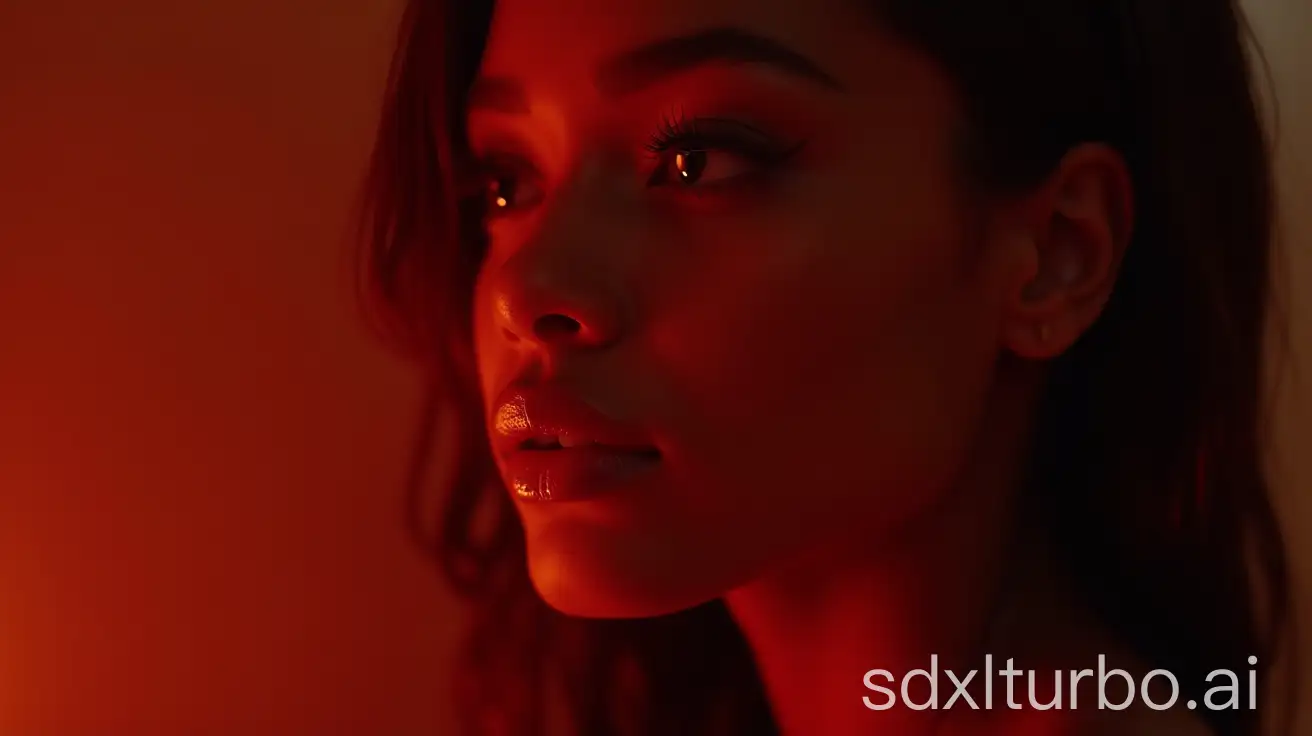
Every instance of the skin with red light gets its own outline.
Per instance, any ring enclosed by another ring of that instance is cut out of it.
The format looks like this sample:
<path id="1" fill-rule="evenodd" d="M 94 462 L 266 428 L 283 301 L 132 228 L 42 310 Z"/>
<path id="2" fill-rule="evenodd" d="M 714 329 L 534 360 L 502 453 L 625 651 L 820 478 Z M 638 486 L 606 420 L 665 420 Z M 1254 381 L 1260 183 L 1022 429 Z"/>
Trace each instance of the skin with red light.
<path id="1" fill-rule="evenodd" d="M 607 486 L 579 490 L 566 503 L 525 498 L 520 504 L 533 583 L 547 602 L 565 613 L 594 617 L 654 616 L 724 597 L 751 642 L 780 725 L 790 734 L 1059 732 L 1096 723 L 1097 714 L 1016 712 L 939 714 L 898 709 L 874 715 L 860 705 L 862 672 L 876 667 L 904 673 L 939 653 L 945 668 L 981 667 L 983 651 L 1018 660 L 1017 667 L 1084 669 L 1106 652 L 1132 671 L 1138 665 L 1067 597 L 1042 563 L 1045 539 L 1012 512 L 1045 360 L 1060 354 L 1096 319 L 1111 289 L 1132 222 L 1128 176 L 1116 153 L 1093 144 L 1074 149 L 1041 189 L 1006 201 L 986 200 L 964 185 L 955 142 L 962 116 L 952 85 L 929 58 L 881 30 L 868 10 L 837 0 L 802 3 L 670 0 L 657 4 L 565 0 L 499 1 L 480 74 L 517 80 L 527 103 L 523 110 L 469 110 L 469 145 L 477 157 L 497 164 L 487 255 L 474 293 L 475 347 L 494 447 L 500 398 L 516 382 L 552 386 L 621 426 L 641 428 L 660 460 Z M 829 86 L 762 64 L 717 64 L 685 70 L 629 92 L 591 84 L 612 56 L 654 40 L 725 25 L 771 38 L 810 58 L 839 84 Z M 735 151 L 707 147 L 693 176 L 677 148 L 649 152 L 653 132 L 702 120 L 730 121 L 789 154 L 765 165 Z M 1194 720 L 1149 714 L 1145 733 L 1196 733 Z M 496 457 L 508 487 L 524 485 L 511 450 Z"/>

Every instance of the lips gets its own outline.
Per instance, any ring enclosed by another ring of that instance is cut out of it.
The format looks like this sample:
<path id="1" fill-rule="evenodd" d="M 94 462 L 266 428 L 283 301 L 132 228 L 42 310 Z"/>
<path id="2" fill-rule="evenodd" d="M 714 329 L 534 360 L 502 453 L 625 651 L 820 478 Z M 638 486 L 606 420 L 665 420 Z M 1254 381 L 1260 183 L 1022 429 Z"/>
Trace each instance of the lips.
<path id="1" fill-rule="evenodd" d="M 660 454 L 649 433 L 639 428 L 612 419 L 566 388 L 554 385 L 512 385 L 497 399 L 490 422 L 495 446 L 512 493 L 524 501 L 554 501 L 583 499 L 620 490 L 660 463 Z"/>

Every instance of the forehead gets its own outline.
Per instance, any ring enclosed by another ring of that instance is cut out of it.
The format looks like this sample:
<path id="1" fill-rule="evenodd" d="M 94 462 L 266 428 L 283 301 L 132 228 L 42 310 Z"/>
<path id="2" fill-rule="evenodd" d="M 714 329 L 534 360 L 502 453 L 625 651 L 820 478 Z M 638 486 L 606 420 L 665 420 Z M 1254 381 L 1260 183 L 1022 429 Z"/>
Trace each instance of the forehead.
<path id="1" fill-rule="evenodd" d="M 862 52 L 878 39 L 873 14 L 854 0 L 498 0 L 481 70 L 484 75 L 515 77 L 530 83 L 557 84 L 571 88 L 594 84 L 603 63 L 627 51 L 666 39 L 690 36 L 714 29 L 733 29 L 773 41 L 812 61 L 837 77 L 870 61 Z"/>

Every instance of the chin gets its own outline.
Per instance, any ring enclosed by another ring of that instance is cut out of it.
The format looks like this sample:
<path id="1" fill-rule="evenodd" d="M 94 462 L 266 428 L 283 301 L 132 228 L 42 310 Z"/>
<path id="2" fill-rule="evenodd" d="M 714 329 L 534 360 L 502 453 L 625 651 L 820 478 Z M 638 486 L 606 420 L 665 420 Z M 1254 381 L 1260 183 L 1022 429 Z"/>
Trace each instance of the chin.
<path id="1" fill-rule="evenodd" d="M 625 619 L 654 617 L 680 612 L 714 600 L 736 587 L 742 578 L 724 567 L 725 556 L 720 551 L 629 528 L 621 529 L 578 523 L 556 523 L 528 527 L 527 550 L 529 574 L 538 595 L 552 608 L 566 615 L 584 618 Z"/>

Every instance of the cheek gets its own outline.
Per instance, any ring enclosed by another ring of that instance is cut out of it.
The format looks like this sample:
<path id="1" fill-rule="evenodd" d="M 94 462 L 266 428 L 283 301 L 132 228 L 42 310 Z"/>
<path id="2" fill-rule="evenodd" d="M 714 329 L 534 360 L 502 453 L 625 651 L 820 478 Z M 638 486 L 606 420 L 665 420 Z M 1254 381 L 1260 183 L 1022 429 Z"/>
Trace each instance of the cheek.
<path id="1" fill-rule="evenodd" d="M 491 291 L 486 285 L 487 279 L 481 274 L 476 284 L 472 307 L 473 325 L 473 337 L 476 365 L 480 381 L 480 387 L 485 409 L 489 409 L 493 398 L 492 393 L 499 390 L 512 378 L 516 366 L 496 319 L 496 301 Z"/>
<path id="2" fill-rule="evenodd" d="M 961 462 L 985 394 L 996 349 L 984 293 L 963 276 L 964 240 L 947 205 L 928 199 L 916 206 L 894 208 L 833 206 L 822 211 L 784 212 L 754 226 L 728 222 L 699 234 L 704 261 L 663 310 L 654 334 L 674 392 L 686 401 L 676 422 L 682 442 L 670 459 L 693 503 L 701 507 L 709 520 L 779 541 L 832 532 L 838 523 L 862 518 L 882 527 L 895 525 L 932 501 Z"/>

